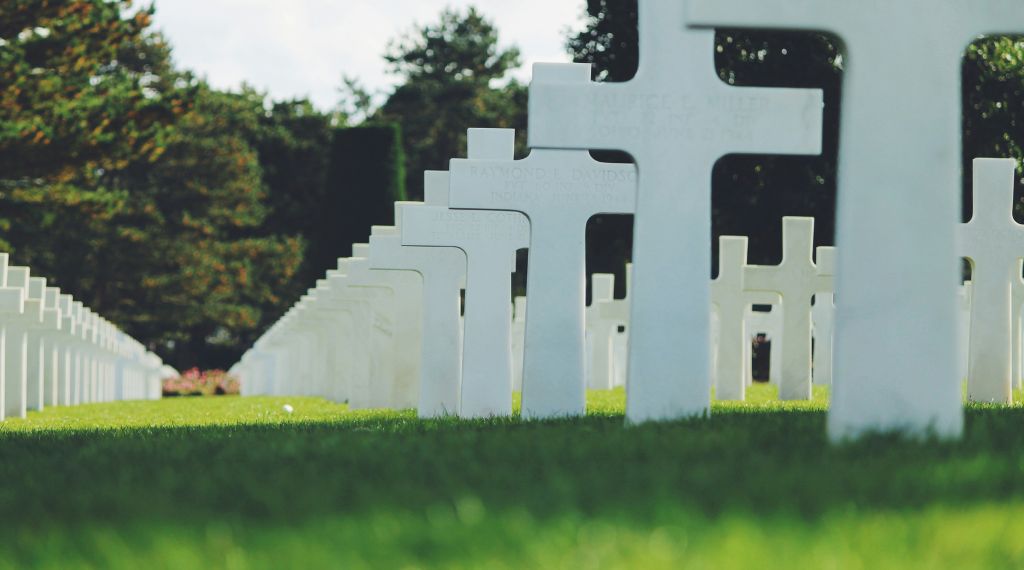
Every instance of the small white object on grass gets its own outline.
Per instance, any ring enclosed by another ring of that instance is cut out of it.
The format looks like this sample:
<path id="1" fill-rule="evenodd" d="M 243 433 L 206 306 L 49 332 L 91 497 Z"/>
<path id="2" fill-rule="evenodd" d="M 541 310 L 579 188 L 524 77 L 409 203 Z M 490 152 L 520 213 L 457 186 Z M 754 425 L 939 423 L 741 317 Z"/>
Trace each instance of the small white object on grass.
<path id="1" fill-rule="evenodd" d="M 286 404 L 282 407 L 284 411 L 289 414 L 293 413 L 294 409 L 290 404 Z"/>

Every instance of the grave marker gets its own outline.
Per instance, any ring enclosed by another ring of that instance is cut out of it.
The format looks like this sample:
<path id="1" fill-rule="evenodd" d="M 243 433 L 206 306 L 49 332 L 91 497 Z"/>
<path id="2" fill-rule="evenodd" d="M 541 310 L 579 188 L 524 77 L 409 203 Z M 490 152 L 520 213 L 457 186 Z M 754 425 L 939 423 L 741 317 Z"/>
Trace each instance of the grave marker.
<path id="1" fill-rule="evenodd" d="M 783 258 L 779 266 L 747 266 L 744 277 L 747 290 L 780 294 L 782 302 L 782 335 L 785 341 L 781 365 L 781 377 L 777 380 L 779 387 L 779 395 L 782 400 L 810 400 L 812 396 L 811 353 L 811 299 L 817 293 L 831 292 L 833 288 L 833 276 L 820 274 L 812 259 L 813 252 L 814 218 L 784 217 L 783 222 Z"/>
<path id="2" fill-rule="evenodd" d="M 511 299 L 511 275 L 515 270 L 515 253 L 529 245 L 529 224 L 524 215 L 513 212 L 470 210 L 453 210 L 445 207 L 423 205 L 403 212 L 402 237 L 403 245 L 422 247 L 457 247 L 465 253 L 467 260 L 461 401 L 460 417 L 481 418 L 512 415 Z M 494 147 L 470 148 L 469 158 L 481 160 L 492 159 L 499 160 L 509 155 L 509 150 L 503 146 Z"/>
<path id="3" fill-rule="evenodd" d="M 59 288 L 47 287 L 44 296 L 44 322 L 50 331 L 47 336 L 48 357 L 45 366 L 44 389 L 44 406 L 58 406 L 60 401 L 60 382 L 63 372 L 63 358 L 66 333 L 63 329 L 63 315 L 61 309 L 61 297 Z"/>
<path id="4" fill-rule="evenodd" d="M 23 418 L 27 416 L 28 386 L 28 329 L 42 320 L 42 312 L 39 303 L 28 302 L 28 288 L 30 275 L 28 267 L 7 266 L 4 287 L 10 301 L 4 314 L 6 343 L 4 354 L 4 418 Z"/>
<path id="5" fill-rule="evenodd" d="M 586 311 L 586 320 L 590 343 L 590 357 L 588 371 L 588 388 L 598 390 L 610 390 L 613 386 L 613 355 L 612 348 L 613 336 L 617 331 L 618 324 L 602 317 L 599 310 L 603 303 L 614 302 L 614 296 L 615 274 L 594 274 L 590 277 L 592 281 L 591 294 L 591 304 Z"/>
<path id="6" fill-rule="evenodd" d="M 403 246 L 401 235 L 375 235 L 370 237 L 371 267 L 378 270 L 406 270 L 419 274 L 422 282 L 422 347 L 420 371 L 421 375 L 417 414 L 422 418 L 431 418 L 457 414 L 461 384 L 460 291 L 466 276 L 466 256 L 461 250 L 454 248 Z M 426 173 L 424 181 L 425 189 L 425 205 L 442 208 L 447 206 L 448 189 L 446 177 Z M 414 203 L 398 203 L 395 209 L 396 226 L 401 230 L 404 211 L 422 206 Z"/>
<path id="7" fill-rule="evenodd" d="M 619 149 L 630 153 L 638 163 L 639 177 L 633 256 L 636 271 L 631 320 L 627 414 L 630 423 L 704 415 L 710 410 L 710 294 L 708 276 L 710 266 L 711 169 L 722 156 L 735 153 L 820 154 L 822 96 L 821 91 L 730 87 L 720 80 L 714 66 L 714 32 L 686 29 L 682 2 L 675 0 L 641 0 L 639 4 L 640 60 L 636 77 L 628 83 L 586 84 L 566 80 L 567 74 L 550 65 L 536 65 L 529 100 L 529 135 L 531 148 Z"/>
<path id="8" fill-rule="evenodd" d="M 375 289 L 383 292 L 382 304 L 378 309 L 377 320 L 386 319 L 392 335 L 390 354 L 393 368 L 391 390 L 387 397 L 388 401 L 387 407 L 398 409 L 411 409 L 417 406 L 419 395 L 419 375 L 422 328 L 422 287 L 419 278 L 404 271 L 373 271 L 371 267 L 369 244 L 360 244 L 360 258 L 353 257 L 346 272 L 349 287 Z M 384 228 L 377 227 L 376 231 L 380 232 Z"/>
<path id="9" fill-rule="evenodd" d="M 66 406 L 73 404 L 72 394 L 73 390 L 76 357 L 77 322 L 74 315 L 74 303 L 72 295 L 62 294 L 59 299 L 61 314 L 61 329 L 63 334 L 60 346 L 58 385 L 57 389 L 58 393 L 57 405 Z"/>
<path id="10" fill-rule="evenodd" d="M 1013 219 L 1016 160 L 978 159 L 973 162 L 973 215 L 970 221 L 958 228 L 959 255 L 970 260 L 972 271 L 972 299 L 970 325 L 968 377 L 968 399 L 988 403 L 1012 403 L 1013 380 L 1011 374 L 1013 329 L 1012 284 L 1021 259 L 1024 255 L 1024 228 Z"/>
<path id="11" fill-rule="evenodd" d="M 744 361 L 749 351 L 744 345 L 750 345 L 745 328 L 745 316 L 748 305 L 744 282 L 744 269 L 746 265 L 748 241 L 747 237 L 729 236 L 720 236 L 719 241 L 719 274 L 712 284 L 712 301 L 717 309 L 719 324 L 716 364 L 716 399 L 744 401 L 747 382 L 747 370 L 749 366 Z"/>
<path id="12" fill-rule="evenodd" d="M 46 279 L 37 277 L 30 277 L 28 282 L 26 302 L 27 311 L 40 314 L 40 322 L 29 324 L 27 328 L 28 355 L 27 366 L 27 383 L 26 402 L 28 410 L 39 411 L 43 410 L 45 398 L 44 391 L 49 353 L 46 338 L 49 326 L 54 322 L 51 317 L 47 319 L 51 312 L 47 310 L 45 294 L 46 290 Z"/>
<path id="13" fill-rule="evenodd" d="M 450 206 L 454 208 L 520 212 L 530 220 L 530 269 L 527 279 L 528 314 L 525 321 L 522 411 L 524 419 L 585 415 L 585 346 L 586 228 L 590 218 L 600 214 L 632 214 L 636 199 L 636 174 L 634 165 L 600 163 L 584 150 L 555 150 L 535 149 L 523 160 L 514 160 L 515 131 L 510 129 L 469 129 L 469 145 L 503 149 L 505 156 L 482 159 L 455 159 L 450 162 L 451 178 Z M 590 65 L 573 65 L 541 68 L 548 78 L 586 84 L 590 81 Z"/>

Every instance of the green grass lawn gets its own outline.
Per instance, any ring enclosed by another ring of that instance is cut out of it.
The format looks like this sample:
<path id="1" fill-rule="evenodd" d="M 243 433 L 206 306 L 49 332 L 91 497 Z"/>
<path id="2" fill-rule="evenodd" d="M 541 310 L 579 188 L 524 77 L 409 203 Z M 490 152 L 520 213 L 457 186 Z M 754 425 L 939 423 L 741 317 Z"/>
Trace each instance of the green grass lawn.
<path id="1" fill-rule="evenodd" d="M 418 422 L 412 413 L 348 412 L 345 407 L 312 398 L 191 399 L 94 405 L 50 410 L 0 424 L 0 568 L 421 568 L 999 568 L 1024 567 L 1024 408 L 971 407 L 964 441 L 955 444 L 913 443 L 886 436 L 834 448 L 825 442 L 825 394 L 810 403 L 782 405 L 772 400 L 771 388 L 757 387 L 747 404 L 717 404 L 710 420 L 625 428 L 622 421 L 623 393 L 591 393 L 591 415 L 575 422 Z"/>

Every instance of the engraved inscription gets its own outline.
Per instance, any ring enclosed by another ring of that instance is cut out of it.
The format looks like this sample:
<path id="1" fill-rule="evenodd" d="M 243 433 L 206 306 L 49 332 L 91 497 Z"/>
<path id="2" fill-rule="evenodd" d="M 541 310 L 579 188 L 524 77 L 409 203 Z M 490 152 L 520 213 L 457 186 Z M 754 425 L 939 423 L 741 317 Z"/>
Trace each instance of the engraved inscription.
<path id="1" fill-rule="evenodd" d="M 602 93 L 594 97 L 594 111 L 591 125 L 595 133 L 604 138 L 641 140 L 659 139 L 686 140 L 700 144 L 725 143 L 750 143 L 754 138 L 756 130 L 751 127 L 761 114 L 773 111 L 770 98 L 754 95 L 716 95 L 700 97 L 686 95 Z"/>
<path id="2" fill-rule="evenodd" d="M 470 167 L 469 174 L 475 183 L 488 188 L 492 203 L 496 205 L 528 205 L 549 206 L 615 202 L 636 186 L 636 173 L 632 167 L 580 168 L 565 169 L 533 167 L 518 165 L 483 164 Z"/>

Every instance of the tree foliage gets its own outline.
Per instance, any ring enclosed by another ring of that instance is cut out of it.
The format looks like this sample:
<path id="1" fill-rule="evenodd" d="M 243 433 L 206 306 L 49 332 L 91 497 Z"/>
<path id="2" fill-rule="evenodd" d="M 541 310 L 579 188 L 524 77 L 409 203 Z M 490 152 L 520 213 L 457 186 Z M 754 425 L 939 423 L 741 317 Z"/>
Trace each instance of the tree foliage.
<path id="1" fill-rule="evenodd" d="M 519 49 L 501 47 L 496 27 L 472 7 L 465 11 L 443 10 L 438 22 L 417 28 L 389 45 L 385 58 L 401 82 L 384 104 L 371 118 L 371 122 L 390 122 L 402 125 L 407 163 L 406 189 L 412 199 L 421 199 L 423 195 L 423 170 L 447 170 L 449 159 L 465 155 L 466 130 L 477 127 L 515 128 L 521 132 L 525 129 L 526 88 L 508 77 L 509 72 L 520 65 Z"/>
<path id="2" fill-rule="evenodd" d="M 176 364 L 210 363 L 218 344 L 238 349 L 280 309 L 278 292 L 296 271 L 300 244 L 292 236 L 268 234 L 262 225 L 266 216 L 264 174 L 252 141 L 258 140 L 264 98 L 218 92 L 171 65 L 170 50 L 162 38 L 149 30 L 151 9 L 135 10 L 128 0 L 16 0 L 0 5 L 0 246 L 15 258 L 92 307 Z"/>

